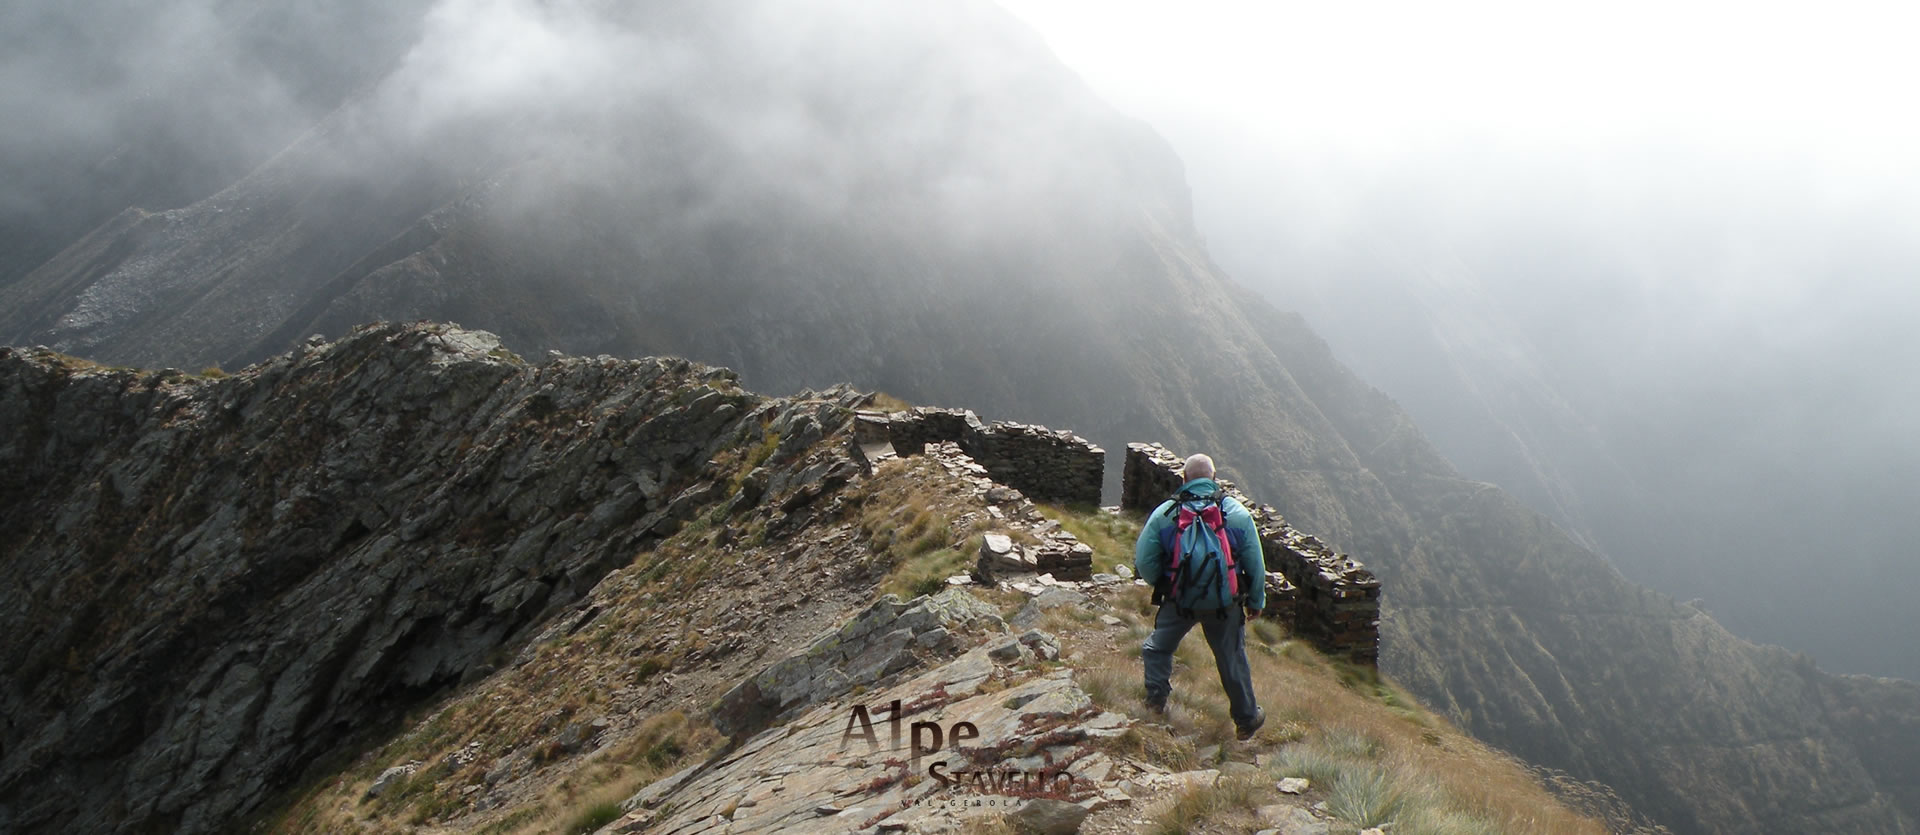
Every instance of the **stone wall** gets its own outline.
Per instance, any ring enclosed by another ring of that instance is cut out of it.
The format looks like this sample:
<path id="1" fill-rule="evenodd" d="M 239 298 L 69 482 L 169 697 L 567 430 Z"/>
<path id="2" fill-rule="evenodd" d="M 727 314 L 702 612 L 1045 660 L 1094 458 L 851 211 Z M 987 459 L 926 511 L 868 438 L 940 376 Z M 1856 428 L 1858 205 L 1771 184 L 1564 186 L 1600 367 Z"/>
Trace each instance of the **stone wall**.
<path id="1" fill-rule="evenodd" d="M 1158 444 L 1128 443 L 1124 462 L 1121 498 L 1122 510 L 1150 512 L 1174 494 L 1185 482 L 1179 473 L 1185 461 Z"/>
<path id="2" fill-rule="evenodd" d="M 1295 634 L 1312 641 L 1328 654 L 1342 654 L 1357 662 L 1377 666 L 1380 583 L 1372 572 L 1346 555 L 1336 553 L 1317 539 L 1286 524 L 1270 506 L 1255 508 L 1264 555 L 1270 569 L 1277 568 L 1294 589 L 1292 621 Z"/>
<path id="3" fill-rule="evenodd" d="M 867 438 L 885 437 L 899 456 L 920 455 L 930 442 L 952 442 L 984 468 L 995 481 L 1013 487 L 1034 500 L 1053 503 L 1097 505 L 1100 501 L 1106 451 L 1077 435 L 1040 426 L 998 421 L 987 425 L 969 410 L 920 407 L 890 414 L 860 412 L 856 430 Z"/>
<path id="4" fill-rule="evenodd" d="M 1316 538 L 1290 526 L 1272 506 L 1254 503 L 1229 485 L 1228 492 L 1243 502 L 1255 516 L 1267 569 L 1268 605 L 1262 616 L 1289 623 L 1294 634 L 1314 642 L 1324 652 L 1370 665 L 1377 665 L 1380 583 L 1370 570 L 1346 555 L 1337 553 Z M 1156 444 L 1131 443 L 1128 448 L 1123 471 L 1122 508 L 1149 513 L 1183 484 L 1179 471 L 1184 459 Z"/>

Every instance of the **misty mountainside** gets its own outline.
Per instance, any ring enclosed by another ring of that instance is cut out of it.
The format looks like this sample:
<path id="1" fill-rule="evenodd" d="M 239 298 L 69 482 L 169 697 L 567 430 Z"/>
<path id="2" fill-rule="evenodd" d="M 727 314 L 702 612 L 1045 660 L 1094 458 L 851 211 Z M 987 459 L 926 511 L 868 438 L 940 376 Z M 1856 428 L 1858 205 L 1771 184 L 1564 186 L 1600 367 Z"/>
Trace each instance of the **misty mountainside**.
<path id="1" fill-rule="evenodd" d="M 1369 173 L 1363 197 L 1348 195 L 1330 220 L 1326 206 L 1287 196 L 1287 185 L 1336 176 L 1291 162 L 1252 175 L 1230 165 L 1231 149 L 1193 168 L 1197 205 L 1216 258 L 1242 281 L 1284 299 L 1314 322 L 1342 359 L 1405 406 L 1444 455 L 1467 475 L 1500 484 L 1614 562 L 1629 578 L 1704 607 L 1740 636 L 1809 653 L 1823 669 L 1920 679 L 1920 647 L 1890 637 L 1920 630 L 1907 590 L 1920 582 L 1920 564 L 1908 558 L 1920 525 L 1904 508 L 1920 475 L 1920 449 L 1907 420 L 1920 396 L 1906 359 L 1920 350 L 1913 327 L 1916 211 L 1894 177 L 1865 185 L 1732 159 L 1662 149 L 1641 154 L 1432 159 Z M 1185 136 L 1188 151 L 1211 147 L 1205 137 Z"/>
<path id="2" fill-rule="evenodd" d="M 349 94 L 388 73 L 419 36 L 430 0 L 348 0 L 323 6 L 293 3 L 254 4 L 227 0 L 159 0 L 141 3 L 22 0 L 0 10 L 0 110 L 13 115 L 0 129 L 0 282 L 13 281 L 128 206 L 173 207 L 204 199 L 275 155 Z"/>
<path id="3" fill-rule="evenodd" d="M 1492 484 L 1460 477 L 1394 402 L 1353 375 L 1298 315 L 1281 312 L 1222 275 L 1195 231 L 1180 162 L 1152 132 L 1103 105 L 997 8 L 967 1 L 876 7 L 849 3 L 472 4 L 437 4 L 391 73 L 352 93 L 277 154 L 203 199 L 179 205 L 131 205 L 0 289 L 0 340 L 55 348 L 112 365 L 236 368 L 368 320 L 443 319 L 496 332 L 511 351 L 633 356 L 670 353 L 736 368 L 758 390 L 792 390 L 846 381 L 922 403 L 962 406 L 1070 428 L 1113 449 L 1139 437 L 1216 455 L 1228 475 L 1302 526 L 1373 566 L 1386 584 L 1383 668 L 1475 736 L 1532 761 L 1611 785 L 1639 810 L 1681 832 L 1911 832 L 1920 813 L 1918 705 L 1906 684 L 1829 676 L 1787 652 L 1738 640 L 1706 614 L 1637 585 Z M 10 496 L 41 497 L 23 481 Z"/>

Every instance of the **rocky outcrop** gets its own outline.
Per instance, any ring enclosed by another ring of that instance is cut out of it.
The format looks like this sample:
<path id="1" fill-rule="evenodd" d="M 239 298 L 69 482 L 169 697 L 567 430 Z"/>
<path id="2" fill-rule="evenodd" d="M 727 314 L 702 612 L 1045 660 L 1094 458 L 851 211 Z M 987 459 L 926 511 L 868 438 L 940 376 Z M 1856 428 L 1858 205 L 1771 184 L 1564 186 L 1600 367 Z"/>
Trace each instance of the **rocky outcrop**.
<path id="1" fill-rule="evenodd" d="M 1074 682 L 1072 669 L 1043 672 L 1035 664 L 1059 650 L 1053 636 L 1034 630 L 981 644 L 937 667 L 907 660 L 896 678 L 850 699 L 836 677 L 817 690 L 796 687 L 798 703 L 813 706 L 781 725 L 759 732 L 718 757 L 654 783 L 625 802 L 629 813 L 602 832 L 690 833 L 708 831 L 747 832 L 951 831 L 968 816 L 1000 816 L 1036 794 L 1049 801 L 1027 815 L 1078 822 L 1088 811 L 1131 800 L 1119 786 L 1131 778 L 1147 785 L 1167 776 L 1164 768 L 1096 750 L 1092 743 L 1123 734 L 1134 723 L 1124 715 L 1101 710 Z M 874 646 L 893 658 L 891 646 L 911 630 L 898 624 L 913 618 L 927 627 L 920 636 L 942 629 L 933 623 L 972 624 L 990 633 L 1004 624 L 966 590 L 950 590 L 935 598 L 919 598 L 907 604 L 886 599 L 819 640 L 805 652 L 779 661 L 754 680 L 783 677 L 776 671 L 812 666 L 818 658 L 855 646 Z M 944 640 L 972 643 L 978 639 L 957 634 Z"/>
<path id="2" fill-rule="evenodd" d="M 732 373 L 679 360 L 559 359 L 533 366 L 504 350 L 490 334 L 437 325 L 364 327 L 338 343 L 314 343 L 228 377 L 104 368 L 42 350 L 0 349 L 0 630 L 15 637 L 0 648 L 0 704 L 6 718 L 0 777 L 0 830 L 205 832 L 232 824 L 316 756 L 460 679 L 486 673 L 495 652 L 663 537 L 729 502 L 779 501 L 778 518 L 809 513 L 804 497 L 859 472 L 841 453 L 809 445 L 848 423 L 861 396 L 842 390 L 804 399 L 768 400 L 740 390 Z M 739 461 L 735 450 L 770 446 L 762 461 Z"/>
<path id="3" fill-rule="evenodd" d="M 803 652 L 784 659 L 726 692 L 713 711 L 715 728 L 728 736 L 745 736 L 760 731 L 786 715 L 858 688 L 865 688 L 914 665 L 920 658 L 950 656 L 962 643 L 964 632 L 1003 628 L 997 612 L 969 593 L 952 589 L 935 597 L 923 597 L 906 604 L 889 594 L 839 628 L 820 636 Z"/>

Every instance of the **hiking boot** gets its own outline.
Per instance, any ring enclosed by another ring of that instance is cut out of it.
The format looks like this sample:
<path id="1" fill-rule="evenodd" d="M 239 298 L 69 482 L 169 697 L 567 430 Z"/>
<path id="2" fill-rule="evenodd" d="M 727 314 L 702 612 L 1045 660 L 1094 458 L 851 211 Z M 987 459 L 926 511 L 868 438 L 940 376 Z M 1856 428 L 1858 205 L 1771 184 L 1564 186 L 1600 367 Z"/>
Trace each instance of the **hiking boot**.
<path id="1" fill-rule="evenodd" d="M 1265 719 L 1264 709 L 1256 708 L 1256 714 L 1252 722 L 1245 725 L 1238 726 L 1236 737 L 1238 741 L 1249 741 L 1259 729 L 1264 725 Z"/>
<path id="2" fill-rule="evenodd" d="M 1148 710 L 1156 716 L 1164 718 L 1167 714 L 1167 701 L 1164 699 L 1154 699 L 1150 697 L 1145 700 L 1145 705 Z"/>

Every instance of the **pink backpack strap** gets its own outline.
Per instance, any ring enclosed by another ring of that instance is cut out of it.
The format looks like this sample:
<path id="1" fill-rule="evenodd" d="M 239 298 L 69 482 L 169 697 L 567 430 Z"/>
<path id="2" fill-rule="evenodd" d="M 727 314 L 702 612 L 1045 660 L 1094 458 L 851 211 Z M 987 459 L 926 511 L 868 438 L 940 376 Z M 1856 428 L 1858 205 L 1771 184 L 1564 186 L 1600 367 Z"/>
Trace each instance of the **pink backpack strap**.
<path id="1" fill-rule="evenodd" d="M 1230 595 L 1237 598 L 1240 592 L 1236 567 L 1222 509 L 1217 503 L 1203 510 L 1202 516 L 1208 527 L 1209 533 L 1218 538 L 1224 561 Z"/>

